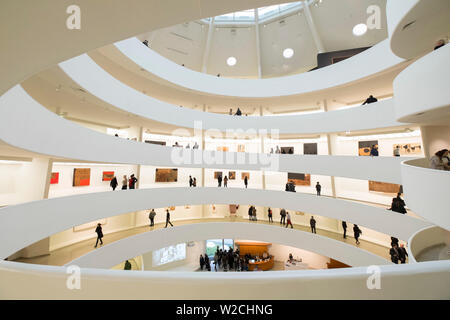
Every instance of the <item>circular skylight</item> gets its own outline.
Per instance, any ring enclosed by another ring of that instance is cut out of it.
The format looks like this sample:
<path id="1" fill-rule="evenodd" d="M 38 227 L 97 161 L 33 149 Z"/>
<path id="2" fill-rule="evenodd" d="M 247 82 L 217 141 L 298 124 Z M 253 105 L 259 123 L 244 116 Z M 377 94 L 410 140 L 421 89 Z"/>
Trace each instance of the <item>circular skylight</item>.
<path id="1" fill-rule="evenodd" d="M 292 57 L 294 54 L 294 50 L 291 48 L 286 48 L 283 52 L 283 56 L 288 59 Z"/>
<path id="2" fill-rule="evenodd" d="M 360 36 L 364 35 L 367 31 L 367 25 L 363 23 L 362 23 L 354 26 L 353 30 L 353 34 L 356 36 Z"/>
<path id="3" fill-rule="evenodd" d="M 227 64 L 230 66 L 234 66 L 237 62 L 237 59 L 234 57 L 229 57 L 227 60 Z"/>

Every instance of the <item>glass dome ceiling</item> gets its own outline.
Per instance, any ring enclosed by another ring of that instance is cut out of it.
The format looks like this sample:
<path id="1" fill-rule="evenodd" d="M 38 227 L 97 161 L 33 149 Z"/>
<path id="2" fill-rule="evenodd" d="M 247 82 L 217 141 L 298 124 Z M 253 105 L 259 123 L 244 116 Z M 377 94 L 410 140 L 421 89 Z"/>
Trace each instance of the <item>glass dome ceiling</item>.
<path id="1" fill-rule="evenodd" d="M 215 17 L 214 22 L 217 23 L 255 23 L 256 18 L 255 15 L 257 13 L 259 22 L 263 22 L 269 19 L 273 18 L 291 11 L 295 11 L 303 7 L 303 1 L 299 1 L 297 2 L 292 2 L 278 5 L 274 5 L 260 8 L 240 11 L 226 14 Z M 209 22 L 212 18 L 204 19 L 204 20 Z M 314 2 L 316 0 L 309 0 L 308 3 Z"/>

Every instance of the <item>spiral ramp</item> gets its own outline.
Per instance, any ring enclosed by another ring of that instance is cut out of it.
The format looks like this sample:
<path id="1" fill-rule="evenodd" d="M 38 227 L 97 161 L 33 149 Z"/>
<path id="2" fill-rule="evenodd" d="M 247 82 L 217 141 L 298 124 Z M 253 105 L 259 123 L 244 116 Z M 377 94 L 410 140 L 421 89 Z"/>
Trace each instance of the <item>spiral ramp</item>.
<path id="1" fill-rule="evenodd" d="M 373 74 L 347 75 L 347 83 L 373 75 L 407 59 L 418 58 L 398 75 L 394 82 L 394 97 L 377 103 L 377 110 L 358 107 L 312 115 L 254 119 L 238 118 L 180 108 L 144 95 L 114 78 L 83 53 L 139 33 L 178 22 L 206 17 L 226 12 L 271 4 L 277 1 L 228 1 L 225 6 L 199 1 L 202 10 L 189 10 L 190 1 L 185 1 L 184 16 L 166 16 L 160 19 L 137 19 L 131 11 L 149 5 L 144 1 L 136 1 L 137 6 L 111 13 L 111 21 L 119 20 L 127 25 L 123 32 L 112 35 L 105 30 L 77 35 L 80 47 L 53 49 L 64 34 L 47 38 L 35 59 L 18 54 L 22 48 L 10 45 L 12 57 L 24 63 L 20 69 L 13 62 L 8 65 L 1 82 L 0 113 L 0 139 L 5 146 L 13 147 L 29 155 L 71 161 L 176 167 L 309 173 L 327 176 L 380 181 L 403 185 L 406 202 L 415 215 L 398 215 L 374 205 L 342 199 L 268 190 L 229 188 L 143 188 L 127 191 L 90 193 L 21 203 L 0 208 L 0 257 L 4 259 L 42 239 L 84 223 L 150 208 L 163 208 L 175 206 L 221 204 L 226 205 L 235 203 L 300 211 L 340 221 L 344 220 L 408 242 L 409 264 L 393 265 L 386 257 L 322 235 L 311 234 L 299 229 L 285 230 L 271 225 L 246 223 L 241 221 L 211 222 L 201 217 L 192 217 L 195 222 L 173 228 L 150 231 L 127 237 L 73 258 L 66 265 L 80 265 L 83 289 L 67 290 L 67 267 L 23 263 L 1 260 L 0 265 L 0 299 L 118 299 L 212 299 L 388 299 L 402 297 L 406 299 L 450 299 L 450 260 L 420 259 L 430 250 L 447 243 L 450 221 L 446 192 L 450 181 L 449 172 L 430 169 L 425 159 L 378 157 L 276 155 L 184 149 L 165 147 L 112 137 L 81 126 L 52 113 L 26 92 L 19 82 L 45 68 L 59 63 L 64 73 L 92 95 L 124 112 L 178 127 L 193 129 L 195 120 L 201 120 L 205 129 L 217 128 L 221 131 L 245 127 L 277 129 L 286 134 L 312 134 L 395 127 L 407 123 L 446 126 L 450 118 L 450 99 L 448 92 L 450 58 L 448 45 L 423 56 L 426 41 L 409 41 L 410 34 L 396 30 L 412 15 L 420 16 L 421 28 L 436 17 L 425 7 L 426 0 L 411 0 L 408 8 L 398 6 L 394 0 L 388 0 L 389 39 L 368 54 L 394 52 L 388 59 L 376 58 L 387 63 L 370 69 Z M 346 263 L 353 268 L 310 271 L 212 274 L 189 272 L 142 271 L 131 273 L 108 269 L 125 260 L 165 246 L 185 241 L 217 238 L 248 238 L 303 248 Z M 319 72 L 334 74 L 327 84 L 311 82 L 309 87 L 295 86 L 285 94 L 300 95 L 342 85 L 346 64 Z M 193 90 L 210 94 L 242 96 L 236 88 L 241 85 L 231 79 L 219 79 L 231 83 L 207 86 L 200 75 L 194 75 L 199 81 L 187 82 Z M 382 286 L 378 291 L 367 288 L 368 266 L 375 266 L 380 270 Z M 433 32 L 415 33 L 419 38 L 448 34 L 448 22 L 437 21 L 431 25 Z M 279 96 L 278 86 L 249 82 L 248 86 L 261 87 L 261 98 Z M 306 77 L 315 77 L 315 71 L 307 75 L 298 75 L 291 79 L 271 79 L 272 82 L 303 82 Z M 207 159 L 228 157 L 235 159 L 230 163 L 210 163 Z M 172 0 L 152 12 L 168 14 Z M 126 56 L 125 44 L 135 45 L 135 39 L 116 44 Z M 211 292 L 205 289 L 220 284 L 222 290 Z M 265 165 L 277 162 L 276 170 Z M 139 59 L 130 54 L 130 59 L 139 64 Z M 253 160 L 258 157 L 267 160 L 259 163 Z M 371 119 L 363 124 L 355 119 Z M 213 91 L 220 87 L 230 92 Z M 198 159 L 184 163 L 182 159 Z M 160 71 L 157 77 L 166 78 Z M 167 76 L 166 82 L 175 81 Z"/>

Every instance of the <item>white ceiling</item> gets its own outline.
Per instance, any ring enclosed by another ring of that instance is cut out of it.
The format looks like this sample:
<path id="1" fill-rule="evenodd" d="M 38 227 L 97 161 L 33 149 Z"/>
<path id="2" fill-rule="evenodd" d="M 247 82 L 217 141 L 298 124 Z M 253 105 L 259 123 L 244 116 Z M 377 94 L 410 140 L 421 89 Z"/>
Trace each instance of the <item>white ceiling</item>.
<path id="1" fill-rule="evenodd" d="M 323 0 L 315 5 L 310 6 L 311 15 L 321 41 L 326 52 L 371 46 L 387 38 L 388 34 L 385 14 L 386 0 Z M 304 10 L 300 10 L 259 24 L 260 49 L 262 77 L 272 77 L 307 71 L 317 66 L 318 51 L 310 28 L 308 24 Z M 249 78 L 258 78 L 258 66 L 255 24 L 217 24 L 213 27 L 209 54 L 206 65 L 208 74 L 230 77 Z M 197 71 L 202 71 L 202 62 L 206 51 L 209 26 L 205 21 L 194 21 L 140 35 L 139 39 L 147 39 L 152 49 L 179 64 Z M 380 8 L 381 16 L 381 28 L 367 31 L 365 35 L 359 37 L 353 36 L 352 29 L 357 24 L 366 22 L 369 16 L 366 11 L 370 5 L 376 5 Z M 282 53 L 285 48 L 294 48 L 294 56 L 289 59 L 283 58 Z M 231 56 L 237 57 L 237 64 L 231 67 L 226 64 L 226 59 Z"/>

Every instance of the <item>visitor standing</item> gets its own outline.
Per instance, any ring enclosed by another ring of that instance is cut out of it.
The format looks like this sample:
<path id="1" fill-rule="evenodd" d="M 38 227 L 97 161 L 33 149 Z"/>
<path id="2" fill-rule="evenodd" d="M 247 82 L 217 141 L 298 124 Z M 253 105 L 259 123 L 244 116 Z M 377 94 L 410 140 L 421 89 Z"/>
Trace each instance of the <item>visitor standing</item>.
<path id="1" fill-rule="evenodd" d="M 116 188 L 118 184 L 118 182 L 116 176 L 114 176 L 111 181 L 110 184 L 110 185 L 112 188 L 114 192 Z"/>
<path id="2" fill-rule="evenodd" d="M 273 214 L 271 209 L 269 206 L 268 211 L 268 215 L 269 223 L 273 223 L 273 216 L 272 218 Z"/>
<path id="3" fill-rule="evenodd" d="M 292 222 L 291 221 L 291 217 L 289 212 L 287 212 L 286 215 L 287 218 L 286 229 L 290 224 L 291 228 L 293 228 Z"/>
<path id="4" fill-rule="evenodd" d="M 342 227 L 344 231 L 343 236 L 344 239 L 346 239 L 346 235 L 347 227 L 346 221 L 342 221 Z"/>
<path id="5" fill-rule="evenodd" d="M 228 187 L 227 186 L 228 179 L 227 176 L 225 176 L 223 182 L 224 180 L 224 187 Z"/>
<path id="6" fill-rule="evenodd" d="M 285 224 L 286 211 L 283 207 L 280 211 L 280 224 L 284 226 Z"/>
<path id="7" fill-rule="evenodd" d="M 139 180 L 133 175 L 135 174 L 132 174 L 129 180 L 129 189 L 135 189 L 136 182 Z"/>
<path id="8" fill-rule="evenodd" d="M 312 215 L 310 221 L 311 231 L 312 233 L 316 233 L 316 221 Z"/>
<path id="9" fill-rule="evenodd" d="M 248 186 L 248 178 L 246 174 L 244 178 L 244 183 L 246 189 Z"/>
<path id="10" fill-rule="evenodd" d="M 150 223 L 150 227 L 154 226 L 154 218 L 156 215 L 156 213 L 154 209 L 152 209 L 149 214 Z"/>
<path id="11" fill-rule="evenodd" d="M 123 176 L 122 185 L 122 190 L 126 190 L 127 189 L 128 181 L 127 176 L 125 175 Z"/>
<path id="12" fill-rule="evenodd" d="M 321 186 L 319 182 L 317 182 L 316 187 L 317 196 L 320 196 L 321 194 Z"/>

